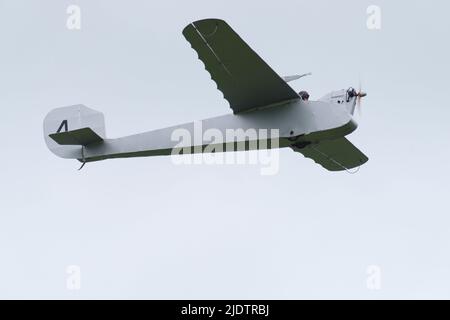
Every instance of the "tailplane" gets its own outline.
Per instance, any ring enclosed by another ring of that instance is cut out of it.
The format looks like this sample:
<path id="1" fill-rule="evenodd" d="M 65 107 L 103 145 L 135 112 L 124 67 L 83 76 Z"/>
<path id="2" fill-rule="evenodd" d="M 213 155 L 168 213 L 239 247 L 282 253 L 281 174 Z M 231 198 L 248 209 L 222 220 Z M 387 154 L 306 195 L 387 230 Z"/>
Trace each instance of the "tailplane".
<path id="1" fill-rule="evenodd" d="M 63 158 L 83 159 L 83 147 L 95 144 L 102 143 L 106 137 L 104 117 L 103 113 L 94 110 L 82 105 L 76 105 L 54 109 L 48 113 L 44 120 L 44 138 L 48 148 L 56 155 Z"/>

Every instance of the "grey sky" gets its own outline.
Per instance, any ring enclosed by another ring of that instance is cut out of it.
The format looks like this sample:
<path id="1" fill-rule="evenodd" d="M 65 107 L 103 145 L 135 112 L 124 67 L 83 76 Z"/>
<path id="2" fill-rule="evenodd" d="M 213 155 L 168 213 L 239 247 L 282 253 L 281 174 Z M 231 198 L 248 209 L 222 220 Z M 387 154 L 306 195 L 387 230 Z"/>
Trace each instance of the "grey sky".
<path id="1" fill-rule="evenodd" d="M 448 205 L 449 183 L 449 116 L 448 99 L 450 4 L 446 1 L 129 1 L 50 1 L 0 0 L 0 69 L 1 145 L 0 226 L 0 298 L 395 298 L 450 298 L 450 221 Z M 78 162 L 59 159 L 46 149 L 42 134 L 42 120 L 52 108 L 80 103 L 105 113 L 107 136 L 115 137 L 232 112 L 181 33 L 187 23 L 206 17 L 224 18 L 281 76 L 312 71 L 313 75 L 291 84 L 296 90 L 307 89 L 314 100 L 332 90 L 356 86 L 360 76 L 369 95 L 364 99 L 360 128 L 348 138 L 371 159 L 357 174 L 331 173 L 291 150 L 280 150 L 280 173 L 274 176 L 261 176 L 257 166 L 174 166 L 169 157 L 114 160 L 88 164 L 79 173 Z M 70 32 L 66 27 L 66 7 L 72 3 L 81 6 L 82 30 Z M 382 29 L 376 32 L 366 29 L 366 8 L 373 3 L 382 9 Z M 379 265 L 382 278 L 382 290 L 373 291 L 366 289 L 367 266 Z M 66 290 L 67 265 L 81 266 L 81 291 Z"/>

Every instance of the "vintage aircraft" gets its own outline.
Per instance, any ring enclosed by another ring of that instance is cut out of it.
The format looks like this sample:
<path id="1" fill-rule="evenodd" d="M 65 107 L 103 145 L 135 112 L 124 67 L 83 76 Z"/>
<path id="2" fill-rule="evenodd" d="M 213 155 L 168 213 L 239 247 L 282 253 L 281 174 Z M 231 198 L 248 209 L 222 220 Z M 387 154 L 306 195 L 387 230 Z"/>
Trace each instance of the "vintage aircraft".
<path id="1" fill-rule="evenodd" d="M 288 147 L 313 160 L 330 171 L 339 171 L 359 167 L 369 159 L 344 137 L 357 129 L 357 124 L 353 118 L 355 107 L 366 94 L 352 88 L 332 92 L 317 101 L 310 101 L 307 92 L 296 92 L 286 83 L 306 75 L 296 75 L 282 78 L 251 49 L 226 22 L 218 19 L 206 19 L 191 23 L 183 31 L 183 35 L 191 45 L 230 105 L 233 113 L 200 121 L 204 129 L 213 128 L 224 133 L 228 129 L 278 129 L 279 137 L 277 144 L 267 144 L 267 137 L 256 137 L 256 144 L 251 144 L 250 137 L 242 137 L 241 141 L 233 140 L 220 141 L 221 146 L 245 142 L 245 150 L 250 150 L 250 144 L 260 149 Z M 193 133 L 195 122 L 113 139 L 106 138 L 103 114 L 82 105 L 76 105 L 54 109 L 44 119 L 44 135 L 47 146 L 55 154 L 63 158 L 76 159 L 84 163 L 114 158 L 169 155 L 177 149 L 192 153 L 206 152 L 206 146 L 212 142 L 195 139 L 188 145 L 181 146 L 170 137 L 175 129 L 184 129 Z"/>

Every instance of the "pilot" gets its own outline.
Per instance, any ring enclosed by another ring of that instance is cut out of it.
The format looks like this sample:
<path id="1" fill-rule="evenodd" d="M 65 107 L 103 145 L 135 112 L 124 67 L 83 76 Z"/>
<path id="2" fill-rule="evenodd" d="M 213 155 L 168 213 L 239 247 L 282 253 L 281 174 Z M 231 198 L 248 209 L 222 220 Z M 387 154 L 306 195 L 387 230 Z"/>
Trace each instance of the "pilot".
<path id="1" fill-rule="evenodd" d="M 310 96 L 308 95 L 310 94 L 306 91 L 300 91 L 299 94 L 300 98 L 304 101 L 308 101 Z"/>

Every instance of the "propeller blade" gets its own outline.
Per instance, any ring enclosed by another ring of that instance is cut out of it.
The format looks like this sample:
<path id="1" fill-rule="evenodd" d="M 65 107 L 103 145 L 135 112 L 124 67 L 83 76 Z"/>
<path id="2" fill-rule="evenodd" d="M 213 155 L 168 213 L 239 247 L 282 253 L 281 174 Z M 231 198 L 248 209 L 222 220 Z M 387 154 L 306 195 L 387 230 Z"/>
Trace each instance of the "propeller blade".
<path id="1" fill-rule="evenodd" d="M 362 91 L 362 82 L 360 76 L 359 78 L 358 85 L 357 102 L 356 100 L 357 106 L 357 108 L 359 116 L 362 116 L 362 98 L 366 96 L 367 95 L 366 93 Z"/>
<path id="2" fill-rule="evenodd" d="M 361 117 L 362 115 L 361 98 L 362 97 L 358 94 L 356 102 L 357 106 L 358 115 Z"/>

